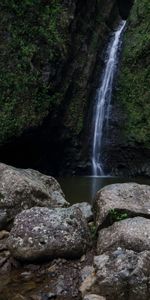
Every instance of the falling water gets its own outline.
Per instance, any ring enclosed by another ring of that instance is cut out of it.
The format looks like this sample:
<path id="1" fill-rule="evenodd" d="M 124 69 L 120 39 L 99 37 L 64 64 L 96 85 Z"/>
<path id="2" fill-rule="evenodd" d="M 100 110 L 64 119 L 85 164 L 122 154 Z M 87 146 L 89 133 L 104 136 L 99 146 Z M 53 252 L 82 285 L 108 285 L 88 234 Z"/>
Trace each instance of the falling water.
<path id="1" fill-rule="evenodd" d="M 93 120 L 93 142 L 92 157 L 92 161 L 93 175 L 96 176 L 103 176 L 104 174 L 103 167 L 101 159 L 101 152 L 103 133 L 104 125 L 105 121 L 107 126 L 108 126 L 109 113 L 110 109 L 110 105 L 112 94 L 112 90 L 114 78 L 119 57 L 118 52 L 119 49 L 123 31 L 126 23 L 126 21 L 121 21 L 121 23 L 117 29 L 114 33 L 111 39 L 106 53 L 107 59 L 106 65 L 103 72 L 100 88 L 97 91 L 95 108 Z"/>

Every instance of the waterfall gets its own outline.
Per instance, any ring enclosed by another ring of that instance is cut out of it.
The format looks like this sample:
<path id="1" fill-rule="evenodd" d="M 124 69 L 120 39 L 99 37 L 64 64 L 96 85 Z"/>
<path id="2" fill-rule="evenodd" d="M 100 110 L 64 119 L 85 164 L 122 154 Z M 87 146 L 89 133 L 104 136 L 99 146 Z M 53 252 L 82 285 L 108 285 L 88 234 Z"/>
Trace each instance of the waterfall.
<path id="1" fill-rule="evenodd" d="M 121 21 L 117 29 L 113 34 L 108 46 L 106 53 L 106 58 L 107 58 L 105 67 L 102 75 L 100 87 L 98 88 L 97 93 L 95 98 L 95 102 L 93 118 L 93 132 L 92 165 L 93 173 L 92 175 L 96 176 L 100 176 L 104 175 L 103 167 L 101 157 L 101 153 L 104 124 L 108 125 L 110 106 L 112 96 L 112 92 L 114 77 L 116 70 L 119 58 L 118 52 L 120 48 L 121 38 L 122 40 L 122 34 L 125 27 L 126 21 Z"/>

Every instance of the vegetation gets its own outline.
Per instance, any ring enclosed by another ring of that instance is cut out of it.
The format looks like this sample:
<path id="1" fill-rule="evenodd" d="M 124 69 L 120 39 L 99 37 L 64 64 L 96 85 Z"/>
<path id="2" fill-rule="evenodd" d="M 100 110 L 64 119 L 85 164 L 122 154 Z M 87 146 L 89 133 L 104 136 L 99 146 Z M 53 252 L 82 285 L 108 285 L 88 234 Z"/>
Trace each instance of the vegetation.
<path id="1" fill-rule="evenodd" d="M 116 209 L 111 209 L 109 212 L 109 216 L 112 222 L 119 221 L 123 220 L 128 218 L 128 214 L 125 212 L 119 211 Z"/>
<path id="2" fill-rule="evenodd" d="M 149 0 L 136 0 L 131 15 L 128 26 L 127 32 L 125 36 L 125 44 L 121 69 L 119 83 L 118 101 L 123 105 L 124 110 L 126 113 L 126 122 L 123 126 L 122 130 L 123 130 L 127 141 L 132 145 L 136 143 L 140 143 L 147 148 L 150 148 L 150 17 L 150 4 Z"/>
<path id="3" fill-rule="evenodd" d="M 69 25 L 72 19 L 73 15 L 69 10 L 69 5 L 65 6 L 61 0 L 26 0 L 22 1 L 14 0 L 3 0 L 0 4 L 0 50 L 1 54 L 0 67 L 0 144 L 3 144 L 14 136 L 18 136 L 26 129 L 39 125 L 48 114 L 59 106 L 60 102 L 63 102 L 62 123 L 68 130 L 70 137 L 78 136 L 82 131 L 87 110 L 89 93 L 96 61 L 97 53 L 100 53 L 104 45 L 104 41 L 109 31 L 107 26 L 109 18 L 112 18 L 111 14 L 113 3 L 111 3 L 109 8 L 107 4 L 92 13 L 92 3 L 87 9 L 86 18 L 84 19 L 81 10 L 77 18 L 74 31 L 71 38 L 69 34 Z M 136 0 L 129 23 L 129 28 L 126 33 L 123 59 L 119 82 L 118 100 L 123 106 L 126 113 L 126 123 L 122 130 L 124 131 L 126 139 L 130 144 L 141 143 L 143 146 L 150 147 L 150 107 L 149 103 L 150 93 L 149 85 L 150 79 L 150 23 L 149 19 L 150 9 L 150 4 L 148 0 Z M 59 67 L 68 58 L 72 61 L 68 68 L 66 77 L 61 80 L 63 88 L 57 91 L 55 86 L 57 74 Z M 96 5 L 100 8 L 102 1 L 98 1 Z M 71 60 L 68 54 L 69 50 L 71 53 Z"/>
<path id="4" fill-rule="evenodd" d="M 0 77 L 0 143 L 2 143 L 14 135 L 20 135 L 25 128 L 37 125 L 47 114 L 52 105 L 58 104 L 56 97 L 50 96 L 48 91 L 53 89 L 52 82 L 49 81 L 49 69 L 55 72 L 54 68 L 55 62 L 65 55 L 66 50 L 64 46 L 66 38 L 64 34 L 66 24 L 65 11 L 61 5 L 61 1 L 55 0 L 48 1 L 36 0 L 26 0 L 22 1 L 10 0 L 5 0 L 0 2 L 0 23 L 2 30 L 0 34 L 0 49 L 1 53 L 0 70 L 1 68 Z M 65 16 L 60 20 L 60 13 Z"/>
<path id="5" fill-rule="evenodd" d="M 97 229 L 95 224 L 94 223 L 90 223 L 92 224 L 89 224 L 89 227 L 92 239 L 95 240 L 97 236 Z"/>
<path id="6" fill-rule="evenodd" d="M 96 64 L 97 54 L 101 52 L 107 37 L 110 30 L 107 23 L 110 17 L 109 27 L 115 22 L 115 16 L 118 12 L 112 13 L 115 1 L 111 1 L 109 5 L 100 1 L 89 1 L 85 7 L 83 2 L 54 0 L 26 0 L 22 1 L 14 0 L 5 0 L 0 2 L 0 24 L 1 28 L 0 39 L 1 60 L 0 65 L 1 70 L 0 77 L 0 144 L 3 144 L 15 136 L 21 135 L 24 130 L 39 125 L 48 114 L 57 124 L 57 117 L 59 114 L 59 124 L 60 128 L 65 128 L 65 138 L 73 139 L 73 144 L 78 139 L 85 123 L 89 97 L 91 90 L 91 84 Z"/>

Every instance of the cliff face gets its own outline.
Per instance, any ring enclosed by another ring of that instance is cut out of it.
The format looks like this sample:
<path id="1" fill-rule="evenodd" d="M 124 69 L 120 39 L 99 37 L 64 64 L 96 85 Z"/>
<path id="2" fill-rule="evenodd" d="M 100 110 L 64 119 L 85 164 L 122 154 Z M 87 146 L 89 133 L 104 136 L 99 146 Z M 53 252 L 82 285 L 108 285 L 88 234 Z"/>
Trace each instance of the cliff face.
<path id="1" fill-rule="evenodd" d="M 135 5 L 134 5 L 129 23 L 127 32 L 125 36 L 125 45 L 119 81 L 118 101 L 122 103 L 127 116 L 126 121 L 127 121 L 124 127 L 125 133 L 127 140 L 131 145 L 137 142 L 142 144 L 145 148 L 150 148 L 150 84 L 150 17 L 150 4 L 148 0 L 140 1 L 136 0 Z"/>
<path id="2" fill-rule="evenodd" d="M 121 0 L 117 0 L 119 11 L 120 14 L 122 18 L 126 20 L 129 16 L 131 9 L 134 3 L 134 0 L 125 0 L 127 1 Z"/>
<path id="3" fill-rule="evenodd" d="M 150 175 L 150 4 L 148 0 L 135 0 L 135 1 L 128 24 L 127 30 L 125 34 L 124 47 L 120 72 L 118 80 L 118 88 L 114 97 L 114 108 L 112 112 L 112 120 L 113 118 L 112 127 L 116 134 L 117 138 L 111 136 L 112 142 L 111 153 L 109 153 L 107 158 L 111 169 L 118 169 L 120 173 L 127 173 L 127 175 L 134 175 L 141 174 Z"/>
<path id="4" fill-rule="evenodd" d="M 110 32 L 120 17 L 119 10 L 127 14 L 122 5 L 124 1 L 100 0 L 74 0 L 66 1 L 28 0 L 17 4 L 14 0 L 10 1 L 5 0 L 0 4 L 1 40 L 1 70 L 0 79 L 1 83 L 0 114 L 0 142 L 2 146 L 0 150 L 0 156 L 3 161 L 21 166 L 30 166 L 42 169 L 49 168 L 55 160 L 55 169 L 60 168 L 62 157 L 65 164 L 75 163 L 79 160 L 78 151 L 84 152 L 84 146 L 87 140 L 84 131 L 88 126 L 87 114 L 88 115 L 90 95 L 96 86 L 96 79 L 103 64 L 102 52 Z"/>
<path id="5" fill-rule="evenodd" d="M 1 108 L 0 117 L 0 145 L 14 137 L 19 135 L 26 129 L 40 124 L 43 119 L 48 113 L 52 106 L 56 106 L 59 99 L 54 96 L 53 88 L 58 80 L 57 78 L 60 71 L 59 64 L 63 65 L 68 53 L 68 44 L 69 34 L 68 30 L 75 7 L 70 3 L 67 8 L 59 1 L 52 0 L 49 5 L 49 1 L 33 0 L 23 1 L 19 3 L 14 0 L 10 1 L 5 0 L 0 3 L 0 18 L 1 32 L 0 36 L 1 48 L 1 72 L 0 76 L 1 86 L 1 93 L 0 104 Z"/>

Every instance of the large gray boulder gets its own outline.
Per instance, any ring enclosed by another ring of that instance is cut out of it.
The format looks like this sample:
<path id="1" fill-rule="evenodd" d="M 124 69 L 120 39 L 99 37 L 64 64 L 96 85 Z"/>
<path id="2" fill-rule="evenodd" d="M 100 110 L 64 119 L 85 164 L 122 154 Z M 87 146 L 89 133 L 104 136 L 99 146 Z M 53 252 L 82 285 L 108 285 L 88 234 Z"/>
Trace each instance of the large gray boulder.
<path id="1" fill-rule="evenodd" d="M 96 218 L 96 224 L 98 228 L 98 226 L 105 227 L 115 220 L 113 220 L 113 212 L 127 213 L 129 217 L 136 216 L 145 216 L 150 219 L 150 186 L 142 185 L 135 183 L 125 183 L 123 184 L 113 184 L 105 187 L 97 192 L 94 205 Z"/>
<path id="2" fill-rule="evenodd" d="M 55 257 L 73 258 L 78 257 L 84 254 L 87 248 L 90 243 L 90 236 L 88 227 L 87 223 L 80 210 L 76 208 L 65 208 L 51 209 L 45 208 L 36 207 L 26 210 L 17 215 L 14 222 L 14 225 L 10 233 L 8 241 L 8 246 L 11 253 L 14 257 L 20 260 L 33 261 L 40 259 L 51 259 Z"/>
<path id="3" fill-rule="evenodd" d="M 101 255 L 94 258 L 94 266 L 95 272 L 92 273 L 91 278 L 91 286 L 87 285 L 87 289 L 82 290 L 82 294 L 93 294 L 105 296 L 107 300 L 149 300 L 150 298 L 149 282 L 150 274 L 150 251 L 146 251 L 139 253 L 137 253 L 131 250 L 122 250 L 121 248 L 117 250 L 106 255 L 106 254 Z"/>
<path id="4" fill-rule="evenodd" d="M 28 169 L 29 170 L 18 169 L 1 163 L 0 166 L 0 229 L 2 229 L 6 223 L 10 221 L 20 212 L 25 209 L 32 208 L 30 207 L 36 206 L 47 207 L 51 208 L 60 207 L 65 207 L 69 205 L 67 201 L 65 200 L 64 195 L 57 181 L 52 177 L 44 175 L 37 171 Z"/>
<path id="5" fill-rule="evenodd" d="M 97 246 L 97 254 L 101 254 L 107 251 L 111 251 L 116 249 L 118 247 L 133 250 L 137 252 L 141 252 L 145 250 L 150 250 L 150 220 L 142 217 L 134 217 L 136 218 L 128 219 L 114 223 L 113 225 L 107 228 L 100 231 L 99 231 L 98 235 Z"/>
<path id="6" fill-rule="evenodd" d="M 84 217 L 86 218 L 87 222 L 93 221 L 94 216 L 93 215 L 92 208 L 91 204 L 90 204 L 86 202 L 80 202 L 82 203 L 77 203 L 73 205 L 72 206 L 72 207 L 76 207 L 80 209 L 81 210 Z"/>

